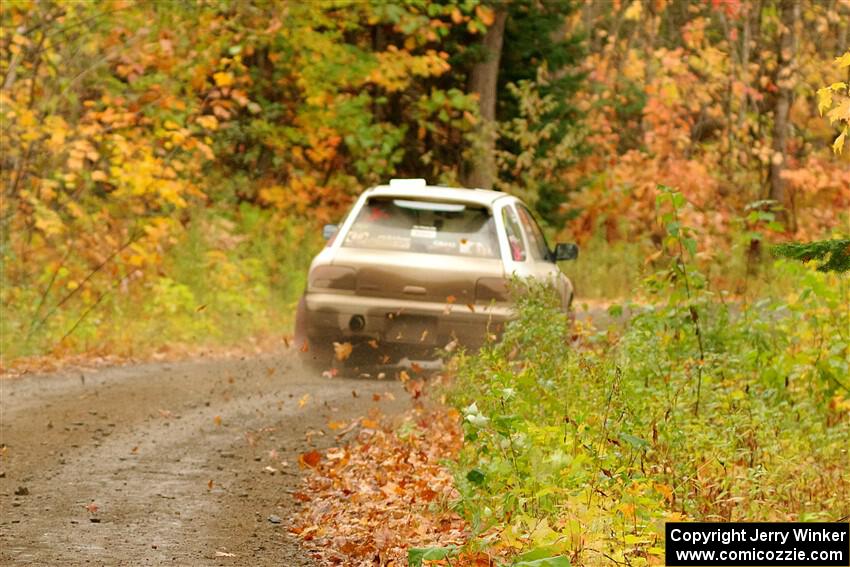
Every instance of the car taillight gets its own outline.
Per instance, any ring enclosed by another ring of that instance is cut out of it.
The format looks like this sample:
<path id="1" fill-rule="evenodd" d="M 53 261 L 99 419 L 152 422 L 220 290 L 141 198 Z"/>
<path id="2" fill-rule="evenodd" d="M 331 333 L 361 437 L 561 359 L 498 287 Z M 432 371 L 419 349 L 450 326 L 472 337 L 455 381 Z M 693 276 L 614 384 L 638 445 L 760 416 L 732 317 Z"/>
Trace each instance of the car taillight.
<path id="1" fill-rule="evenodd" d="M 356 285 L 356 271 L 352 268 L 340 266 L 318 266 L 311 271 L 309 278 L 309 288 L 345 290 L 354 290 Z"/>
<path id="2" fill-rule="evenodd" d="M 476 300 L 481 301 L 509 301 L 510 296 L 507 285 L 507 280 L 503 278 L 481 278 L 477 280 L 476 289 Z"/>

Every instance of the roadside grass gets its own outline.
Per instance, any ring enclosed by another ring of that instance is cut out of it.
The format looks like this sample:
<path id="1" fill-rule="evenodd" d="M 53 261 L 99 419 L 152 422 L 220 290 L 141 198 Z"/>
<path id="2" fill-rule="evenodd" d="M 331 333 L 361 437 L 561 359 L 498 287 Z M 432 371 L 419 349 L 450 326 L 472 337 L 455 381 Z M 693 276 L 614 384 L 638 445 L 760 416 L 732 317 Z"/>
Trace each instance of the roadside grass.
<path id="1" fill-rule="evenodd" d="M 847 389 L 850 312 L 840 300 L 848 282 L 783 263 L 779 268 L 798 283 L 800 292 L 790 299 L 765 298 L 739 312 L 701 293 L 686 301 L 659 281 L 655 303 L 640 308 L 618 338 L 606 333 L 585 335 L 583 349 L 569 348 L 569 323 L 557 310 L 548 289 L 532 285 L 518 298 L 520 318 L 509 326 L 502 341 L 472 355 L 459 355 L 453 363 L 454 382 L 447 394 L 464 419 L 464 445 L 454 467 L 459 496 L 455 507 L 470 523 L 474 534 L 469 549 L 483 548 L 505 558 L 532 552 L 567 557 L 579 565 L 611 561 L 633 565 L 662 563 L 664 521 L 680 519 L 706 521 L 837 520 L 850 514 L 850 470 L 846 466 L 850 444 L 850 393 Z M 694 326 L 694 310 L 703 342 L 702 353 Z"/>
<path id="2" fill-rule="evenodd" d="M 560 263 L 561 270 L 569 276 L 575 288 L 576 299 L 578 306 L 583 301 L 623 301 L 640 297 L 642 290 L 642 282 L 658 270 L 670 264 L 670 257 L 658 255 L 660 247 L 649 240 L 607 242 L 601 234 L 597 234 L 580 247 L 578 259 Z M 768 252 L 764 249 L 756 256 L 751 256 L 748 251 L 750 243 L 747 237 L 751 233 L 735 233 L 730 238 L 733 244 L 721 253 L 699 253 L 697 259 L 697 264 L 707 277 L 711 287 L 724 290 L 731 296 L 739 299 L 756 297 L 766 294 L 782 295 L 793 291 L 793 283 L 777 270 Z"/>
<path id="3" fill-rule="evenodd" d="M 89 353 L 94 355 L 143 356 L 157 350 L 191 346 L 218 347 L 234 345 L 248 338 L 285 334 L 292 329 L 294 306 L 304 287 L 310 259 L 321 245 L 320 236 L 303 222 L 283 219 L 256 207 L 242 206 L 236 215 L 211 209 L 195 209 L 178 240 L 163 251 L 159 270 L 134 269 L 125 261 L 118 267 L 102 270 L 85 284 L 88 288 L 62 302 L 77 282 L 61 281 L 43 298 L 44 282 L 15 287 L 3 280 L 3 315 L 0 328 L 3 367 L 9 367 L 22 357 L 49 356 L 53 358 Z"/>
<path id="4" fill-rule="evenodd" d="M 574 285 L 576 301 L 621 299 L 630 297 L 635 287 L 642 279 L 646 269 L 644 258 L 650 253 L 651 245 L 647 243 L 621 242 L 607 243 L 601 235 L 597 235 L 581 246 L 578 258 L 574 261 L 560 262 L 560 267 L 570 278 Z"/>
<path id="5" fill-rule="evenodd" d="M 850 515 L 850 382 L 850 308 L 848 279 L 785 261 L 770 262 L 769 273 L 783 285 L 758 289 L 745 301 L 729 301 L 736 295 L 719 291 L 700 267 L 695 234 L 678 223 L 676 209 L 687 204 L 675 191 L 662 188 L 663 221 L 669 230 L 663 246 L 669 260 L 644 278 L 639 290 L 640 303 L 628 306 L 631 316 L 621 330 L 586 330 L 577 343 L 551 289 L 536 283 L 516 282 L 517 319 L 509 324 L 501 341 L 472 354 L 459 353 L 448 370 L 454 381 L 444 393 L 461 415 L 465 442 L 453 466 L 459 496 L 453 506 L 470 524 L 469 554 L 485 551 L 512 563 L 550 558 L 551 565 L 663 564 L 665 520 L 718 521 L 837 521 Z M 610 310 L 615 316 L 622 307 L 614 304 Z"/>

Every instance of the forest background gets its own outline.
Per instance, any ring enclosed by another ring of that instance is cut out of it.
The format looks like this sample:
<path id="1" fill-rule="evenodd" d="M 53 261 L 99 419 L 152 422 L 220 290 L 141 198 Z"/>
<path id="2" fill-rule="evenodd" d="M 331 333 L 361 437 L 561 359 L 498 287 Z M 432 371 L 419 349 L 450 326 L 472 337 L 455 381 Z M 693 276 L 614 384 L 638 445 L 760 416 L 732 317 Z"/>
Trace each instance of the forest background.
<path id="1" fill-rule="evenodd" d="M 535 207 L 552 238 L 577 241 L 584 247 L 579 262 L 565 267 L 577 284 L 579 299 L 629 297 L 638 279 L 661 263 L 666 229 L 656 218 L 657 184 L 675 186 L 690 204 L 679 219 L 696 231 L 696 258 L 713 284 L 741 296 L 761 285 L 776 286 L 763 242 L 821 239 L 850 232 L 850 151 L 842 151 L 850 117 L 849 0 L 605 0 L 488 2 L 476 0 L 380 2 L 332 1 L 70 2 L 10 0 L 2 5 L 0 40 L 0 113 L 2 133 L 0 228 L 2 365 L 7 369 L 22 357 L 98 354 L 140 355 L 178 344 L 229 345 L 251 337 L 285 337 L 310 258 L 321 245 L 320 225 L 339 220 L 359 191 L 394 177 L 425 177 L 430 183 L 492 187 L 520 195 Z"/>

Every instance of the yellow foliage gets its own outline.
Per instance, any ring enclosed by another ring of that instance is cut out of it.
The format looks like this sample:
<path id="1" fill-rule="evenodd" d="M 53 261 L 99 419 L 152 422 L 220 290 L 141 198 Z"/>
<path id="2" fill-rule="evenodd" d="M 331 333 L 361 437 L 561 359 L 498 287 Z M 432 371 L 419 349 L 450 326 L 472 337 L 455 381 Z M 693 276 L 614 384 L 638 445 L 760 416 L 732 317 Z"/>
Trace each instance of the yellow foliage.
<path id="1" fill-rule="evenodd" d="M 210 115 L 204 115 L 199 117 L 195 120 L 199 125 L 208 130 L 215 131 L 218 127 L 218 120 L 214 116 Z"/>
<path id="2" fill-rule="evenodd" d="M 228 72 L 216 72 L 213 76 L 216 86 L 223 87 L 227 87 L 231 86 L 234 82 L 234 78 L 232 73 Z"/>

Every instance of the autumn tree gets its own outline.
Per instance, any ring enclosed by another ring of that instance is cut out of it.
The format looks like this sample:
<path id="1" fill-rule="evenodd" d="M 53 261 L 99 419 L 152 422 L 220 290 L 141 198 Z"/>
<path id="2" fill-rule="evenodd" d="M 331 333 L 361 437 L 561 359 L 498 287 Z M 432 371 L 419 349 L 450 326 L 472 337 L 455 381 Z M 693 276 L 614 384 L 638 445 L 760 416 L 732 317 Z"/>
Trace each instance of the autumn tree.
<path id="1" fill-rule="evenodd" d="M 576 11 L 573 3 L 536 0 L 516 0 L 511 2 L 493 4 L 495 17 L 474 53 L 477 59 L 470 71 L 470 91 L 478 95 L 479 111 L 482 121 L 477 127 L 477 134 L 466 180 L 467 185 L 489 188 L 493 187 L 521 193 L 546 216 L 553 219 L 568 190 L 560 175 L 573 162 L 563 159 L 546 159 L 560 152 L 562 158 L 565 137 L 574 130 L 578 116 L 571 99 L 581 85 L 582 75 L 577 64 L 582 53 L 583 37 L 570 27 L 569 18 Z M 526 159 L 546 161 L 549 168 L 548 180 L 529 184 L 529 172 L 515 166 Z M 529 121 L 529 103 L 542 108 L 541 104 L 544 99 L 553 101 L 545 104 L 545 112 Z M 531 103 L 531 91 L 522 99 L 522 83 L 534 84 L 532 90 L 538 102 Z M 518 137 L 516 120 L 521 122 L 528 133 Z M 499 154 L 509 159 L 498 159 Z"/>
<path id="2" fill-rule="evenodd" d="M 793 92 L 796 80 L 795 73 L 796 58 L 795 47 L 798 41 L 797 33 L 800 17 L 800 3 L 794 0 L 782 0 L 780 4 L 781 17 L 779 21 L 781 28 L 779 36 L 777 72 L 774 81 L 777 87 L 776 101 L 773 112 L 773 153 L 771 157 L 769 175 L 770 185 L 769 198 L 783 205 L 785 201 L 785 180 L 782 175 L 786 166 L 789 131 L 789 110 L 792 103 Z M 780 213 L 782 218 L 786 217 L 784 210 Z"/>
<path id="3" fill-rule="evenodd" d="M 465 182 L 468 186 L 491 189 L 498 174 L 494 155 L 496 140 L 496 103 L 498 94 L 499 72 L 504 40 L 505 23 L 508 16 L 508 9 L 501 5 L 496 11 L 482 41 L 483 53 L 480 61 L 474 65 L 470 74 L 469 89 L 478 99 L 480 122 L 477 127 L 477 133 L 480 138 L 480 145 L 472 157 L 468 176 Z"/>

